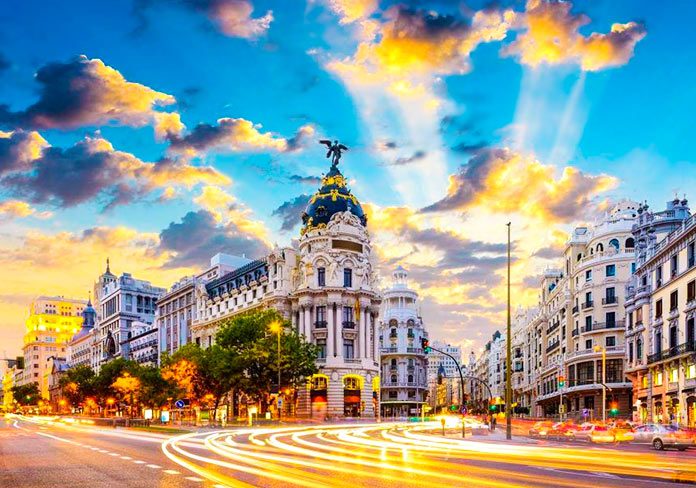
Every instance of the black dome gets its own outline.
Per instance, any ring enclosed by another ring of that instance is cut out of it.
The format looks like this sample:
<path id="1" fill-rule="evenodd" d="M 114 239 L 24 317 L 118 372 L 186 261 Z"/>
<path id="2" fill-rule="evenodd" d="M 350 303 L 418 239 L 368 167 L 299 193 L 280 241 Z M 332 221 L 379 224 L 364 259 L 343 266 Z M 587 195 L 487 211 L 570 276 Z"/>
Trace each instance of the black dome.
<path id="1" fill-rule="evenodd" d="M 357 198 L 348 189 L 346 180 L 339 170 L 337 166 L 332 165 L 331 169 L 322 179 L 322 185 L 318 191 L 311 197 L 305 211 L 302 216 L 303 227 L 301 233 L 304 234 L 305 232 L 314 228 L 321 228 L 326 226 L 334 214 L 341 212 L 349 211 L 361 220 L 360 221 L 364 227 L 367 222 L 367 218 Z"/>

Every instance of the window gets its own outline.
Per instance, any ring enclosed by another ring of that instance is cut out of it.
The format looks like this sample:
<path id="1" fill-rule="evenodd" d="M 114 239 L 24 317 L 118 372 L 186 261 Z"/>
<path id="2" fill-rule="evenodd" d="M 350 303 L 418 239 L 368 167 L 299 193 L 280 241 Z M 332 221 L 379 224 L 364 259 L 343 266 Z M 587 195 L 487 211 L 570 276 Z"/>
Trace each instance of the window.
<path id="1" fill-rule="evenodd" d="M 351 376 L 347 376 L 345 377 L 344 378 L 344 388 L 350 390 L 359 390 L 360 388 L 360 383 L 358 378 Z"/>
<path id="2" fill-rule="evenodd" d="M 585 319 L 585 332 L 593 330 L 592 329 L 592 316 L 586 316 Z"/>
<path id="3" fill-rule="evenodd" d="M 598 253 L 600 252 L 603 252 L 604 248 L 602 243 L 598 243 L 596 249 Z"/>
<path id="4" fill-rule="evenodd" d="M 606 315 L 606 327 L 608 328 L 612 328 L 616 326 L 616 313 L 614 312 L 607 312 Z"/>
<path id="5" fill-rule="evenodd" d="M 628 251 L 629 249 L 631 250 L 635 247 L 635 243 L 634 238 L 630 237 L 625 241 L 625 247 Z"/>
<path id="6" fill-rule="evenodd" d="M 687 265 L 689 269 L 695 265 L 696 265 L 696 242 L 691 242 L 687 247 Z"/>
<path id="7" fill-rule="evenodd" d="M 636 357 L 639 361 L 642 360 L 643 350 L 643 346 L 642 339 L 638 337 L 636 344 Z"/>
<path id="8" fill-rule="evenodd" d="M 669 382 L 674 383 L 678 382 L 678 369 L 674 368 L 670 370 L 669 375 Z"/>
<path id="9" fill-rule="evenodd" d="M 592 279 L 592 270 L 590 269 L 585 272 L 585 281 L 591 281 Z"/>
<path id="10" fill-rule="evenodd" d="M 317 283 L 319 287 L 321 287 L 325 286 L 325 268 L 320 266 L 317 270 Z"/>
<path id="11" fill-rule="evenodd" d="M 343 309 L 343 325 L 346 326 L 350 326 L 354 325 L 353 316 L 353 308 L 349 306 L 344 306 Z"/>
<path id="12" fill-rule="evenodd" d="M 585 349 L 592 349 L 592 341 L 593 340 L 589 339 L 585 341 Z"/>
<path id="13" fill-rule="evenodd" d="M 355 358 L 354 357 L 354 340 L 350 339 L 345 339 L 344 342 L 344 358 L 349 359 Z"/>
<path id="14" fill-rule="evenodd" d="M 616 239 L 612 239 L 611 241 L 610 239 L 609 246 L 613 248 L 614 248 L 614 250 L 618 252 L 619 250 L 619 241 Z"/>
<path id="15" fill-rule="evenodd" d="M 352 269 L 348 268 L 344 268 L 344 287 L 348 288 L 352 287 Z"/>
<path id="16" fill-rule="evenodd" d="M 678 273 L 678 255 L 674 254 L 676 255 L 671 256 L 671 277 L 674 278 Z"/>
<path id="17" fill-rule="evenodd" d="M 655 274 L 655 278 L 656 288 L 659 288 L 662 284 L 662 266 L 657 266 Z"/>
<path id="18" fill-rule="evenodd" d="M 631 273 L 634 274 L 635 274 L 636 268 L 636 264 L 637 263 L 633 262 L 631 264 Z"/>
<path id="19" fill-rule="evenodd" d="M 316 344 L 318 348 L 318 351 L 317 358 L 321 359 L 325 359 L 326 357 L 326 339 L 317 339 Z"/>
<path id="20" fill-rule="evenodd" d="M 410 385 L 411 384 L 414 382 L 414 376 L 411 374 L 410 373 L 407 377 L 407 381 Z"/>
<path id="21" fill-rule="evenodd" d="M 634 349 L 632 341 L 631 343 L 629 343 L 628 355 L 629 357 L 629 363 L 633 363 L 634 359 Z"/>
<path id="22" fill-rule="evenodd" d="M 687 284 L 687 302 L 691 302 L 695 300 L 696 300 L 696 280 L 693 280 Z"/>
<path id="23" fill-rule="evenodd" d="M 672 311 L 677 310 L 678 306 L 678 290 L 674 290 L 670 295 L 670 311 Z"/>
<path id="24" fill-rule="evenodd" d="M 669 333 L 669 349 L 676 348 L 678 344 L 678 333 L 677 326 L 673 324 L 670 328 Z"/>
<path id="25" fill-rule="evenodd" d="M 663 313 L 663 304 L 662 299 L 660 299 L 656 301 L 655 306 L 655 318 L 657 319 L 662 317 Z"/>
<path id="26" fill-rule="evenodd" d="M 648 377 L 647 375 L 643 375 L 642 378 L 641 382 L 642 388 L 647 388 L 648 386 Z"/>
<path id="27" fill-rule="evenodd" d="M 607 277 L 614 277 L 616 273 L 616 268 L 615 264 L 610 264 L 612 265 L 607 265 L 605 268 L 605 273 Z"/>
<path id="28" fill-rule="evenodd" d="M 687 366 L 686 370 L 685 375 L 687 379 L 692 379 L 696 378 L 696 364 L 691 364 Z"/>
<path id="29" fill-rule="evenodd" d="M 653 384 L 656 386 L 662 386 L 663 382 L 663 373 L 661 372 L 654 372 L 653 375 Z"/>
<path id="30" fill-rule="evenodd" d="M 616 346 L 616 337 L 614 336 L 607 336 L 605 340 L 605 343 L 606 347 L 612 347 Z"/>
<path id="31" fill-rule="evenodd" d="M 321 325 L 325 326 L 326 324 L 326 306 L 317 306 L 316 309 L 316 318 L 317 324 L 315 325 Z"/>
<path id="32" fill-rule="evenodd" d="M 614 287 L 610 287 L 605 290 L 605 300 L 606 304 L 609 304 L 616 303 L 616 298 L 615 289 Z"/>

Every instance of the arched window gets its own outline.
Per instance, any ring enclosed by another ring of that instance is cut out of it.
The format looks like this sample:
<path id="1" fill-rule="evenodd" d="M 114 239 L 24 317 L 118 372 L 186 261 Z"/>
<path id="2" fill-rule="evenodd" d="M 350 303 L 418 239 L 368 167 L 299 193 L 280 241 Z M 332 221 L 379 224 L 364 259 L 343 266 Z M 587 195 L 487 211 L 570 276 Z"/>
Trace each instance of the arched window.
<path id="1" fill-rule="evenodd" d="M 414 379 L 413 381 L 414 376 L 412 375 L 408 375 L 407 379 L 408 383 L 413 383 Z"/>
<path id="2" fill-rule="evenodd" d="M 391 375 L 391 382 L 392 384 L 396 384 L 397 382 L 397 375 Z"/>
<path id="3" fill-rule="evenodd" d="M 328 385 L 328 380 L 325 376 L 317 375 L 312 378 L 312 387 L 311 385 L 312 390 L 326 390 Z"/>
<path id="4" fill-rule="evenodd" d="M 590 250 L 590 255 L 593 255 L 594 253 L 594 248 L 591 247 Z"/>
<path id="5" fill-rule="evenodd" d="M 579 253 L 577 256 L 577 261 L 579 262 L 582 258 L 582 253 Z"/>
<path id="6" fill-rule="evenodd" d="M 614 248 L 617 252 L 619 249 L 619 243 L 618 239 L 613 239 L 609 241 L 609 246 Z"/>
<path id="7" fill-rule="evenodd" d="M 630 237 L 628 239 L 627 237 L 625 244 L 625 248 L 629 249 L 633 249 L 635 247 L 635 243 L 634 238 Z"/>
<path id="8" fill-rule="evenodd" d="M 597 252 L 603 252 L 604 250 L 603 244 L 602 243 L 598 243 L 596 248 Z"/>
<path id="9" fill-rule="evenodd" d="M 407 323 L 408 327 L 413 327 L 415 323 L 413 319 L 408 319 Z"/>
<path id="10" fill-rule="evenodd" d="M 359 390 L 360 388 L 360 383 L 358 377 L 348 376 L 344 378 L 344 388 L 348 390 Z"/>
<path id="11" fill-rule="evenodd" d="M 397 327 L 398 323 L 396 319 L 391 319 L 389 322 L 389 326 L 392 327 Z"/>

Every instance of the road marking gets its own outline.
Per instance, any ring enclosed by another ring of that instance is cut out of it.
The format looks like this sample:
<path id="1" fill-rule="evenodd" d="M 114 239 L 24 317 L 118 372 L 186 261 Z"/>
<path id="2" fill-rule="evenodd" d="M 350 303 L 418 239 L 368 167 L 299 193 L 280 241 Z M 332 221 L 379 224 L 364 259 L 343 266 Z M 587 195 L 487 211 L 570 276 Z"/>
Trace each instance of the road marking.
<path id="1" fill-rule="evenodd" d="M 154 464 L 148 464 L 146 465 L 148 468 L 157 469 L 161 469 L 161 466 Z"/>
<path id="2" fill-rule="evenodd" d="M 136 464 L 145 464 L 145 461 L 137 460 L 132 461 Z"/>
<path id="3" fill-rule="evenodd" d="M 590 472 L 590 474 L 599 477 L 615 479 L 620 479 L 620 476 L 615 475 L 610 473 L 598 472 Z"/>
<path id="4" fill-rule="evenodd" d="M 204 480 L 200 478 L 191 476 L 192 477 L 186 477 L 185 479 L 190 481 L 197 482 L 203 482 Z"/>
<path id="5" fill-rule="evenodd" d="M 110 452 L 111 453 L 107 453 L 111 456 L 117 457 L 120 456 L 118 453 Z"/>
<path id="6" fill-rule="evenodd" d="M 165 473 L 175 475 L 181 474 L 180 472 L 172 469 L 167 469 L 163 471 Z"/>
<path id="7" fill-rule="evenodd" d="M 128 456 L 121 456 L 120 455 L 121 459 L 127 460 L 131 460 L 132 458 Z"/>

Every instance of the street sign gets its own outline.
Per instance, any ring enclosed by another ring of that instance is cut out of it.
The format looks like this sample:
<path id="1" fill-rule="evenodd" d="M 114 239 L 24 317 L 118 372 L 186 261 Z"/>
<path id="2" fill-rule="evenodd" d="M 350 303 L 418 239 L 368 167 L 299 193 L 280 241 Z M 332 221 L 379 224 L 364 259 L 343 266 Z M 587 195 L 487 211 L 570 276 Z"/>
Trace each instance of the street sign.
<path id="1" fill-rule="evenodd" d="M 277 403 L 279 408 L 282 407 L 283 403 L 283 402 L 282 398 L 279 397 L 277 401 Z"/>
<path id="2" fill-rule="evenodd" d="M 582 411 L 582 416 L 584 417 L 588 417 L 589 415 L 589 409 L 585 408 Z"/>
<path id="3" fill-rule="evenodd" d="M 185 407 L 185 403 L 184 400 L 180 399 L 176 401 L 174 405 L 175 405 L 175 407 L 180 409 Z"/>
<path id="4" fill-rule="evenodd" d="M 462 415 L 466 415 L 467 411 L 467 408 L 464 406 L 462 406 L 460 410 L 460 412 Z"/>

